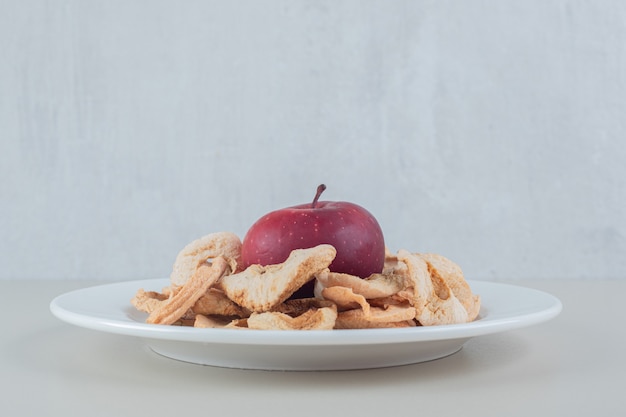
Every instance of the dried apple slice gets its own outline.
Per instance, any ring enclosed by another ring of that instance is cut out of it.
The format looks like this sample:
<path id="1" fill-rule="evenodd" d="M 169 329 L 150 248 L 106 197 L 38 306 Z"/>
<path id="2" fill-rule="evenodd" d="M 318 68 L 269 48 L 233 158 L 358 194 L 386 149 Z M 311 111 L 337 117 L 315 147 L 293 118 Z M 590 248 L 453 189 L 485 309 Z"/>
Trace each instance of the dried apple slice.
<path id="1" fill-rule="evenodd" d="M 168 297 L 167 295 L 153 291 L 146 291 L 143 289 L 139 289 L 131 300 L 131 304 L 138 310 L 143 312 L 150 313 L 158 308 Z"/>
<path id="2" fill-rule="evenodd" d="M 236 316 L 243 318 L 250 316 L 250 311 L 238 305 L 228 298 L 224 292 L 215 288 L 209 288 L 204 295 L 201 296 L 191 308 L 192 312 L 196 314 L 207 315 Z"/>
<path id="3" fill-rule="evenodd" d="M 362 295 L 354 293 L 352 289 L 344 287 L 335 286 L 322 289 L 322 295 L 325 299 L 335 303 L 340 311 L 342 311 L 361 308 L 366 317 L 370 314 L 370 305 Z"/>
<path id="4" fill-rule="evenodd" d="M 419 253 L 418 256 L 425 260 L 428 265 L 431 276 L 436 276 L 444 281 L 466 310 L 468 314 L 468 320 L 471 321 L 477 317 L 480 309 L 480 297 L 472 293 L 470 286 L 466 280 L 460 266 L 442 255 L 426 253 Z"/>
<path id="5" fill-rule="evenodd" d="M 219 288 L 233 301 L 239 305 L 253 312 L 267 312 L 286 300 L 303 285 L 314 278 L 315 274 L 328 267 L 335 257 L 336 251 L 331 245 L 326 244 L 307 249 L 293 250 L 287 260 L 280 264 L 266 266 L 252 265 L 245 270 L 241 272 L 223 277 L 218 284 Z"/>
<path id="6" fill-rule="evenodd" d="M 296 317 L 292 317 L 284 313 L 276 312 L 253 313 L 247 320 L 247 325 L 249 329 L 266 330 L 330 330 L 334 328 L 337 315 L 337 311 L 334 307 L 325 307 L 317 309 L 311 309 Z"/>
<path id="7" fill-rule="evenodd" d="M 350 310 L 338 313 L 335 326 L 336 329 L 352 329 L 383 328 L 412 327 L 416 325 L 413 320 L 416 312 L 414 307 L 389 306 L 385 309 L 374 307 L 371 308 L 368 314 L 360 309 Z"/>
<path id="8" fill-rule="evenodd" d="M 404 279 L 401 275 L 389 274 L 375 274 L 363 279 L 357 276 L 348 274 L 331 272 L 327 269 L 316 274 L 316 278 L 323 288 L 336 287 L 334 286 L 351 288 L 355 294 L 359 294 L 368 299 L 387 297 L 392 295 L 403 289 L 404 285 Z"/>
<path id="9" fill-rule="evenodd" d="M 431 274 L 427 262 L 418 255 L 412 254 L 405 250 L 398 251 L 398 259 L 406 264 L 408 269 L 408 277 L 409 283 L 413 290 L 411 299 L 409 300 L 415 308 L 416 312 L 415 318 L 420 324 L 425 326 L 447 324 L 464 323 L 470 320 L 466 310 L 442 278 L 437 274 Z"/>
<path id="10" fill-rule="evenodd" d="M 183 316 L 196 302 L 201 297 L 205 294 L 207 290 L 225 274 L 230 271 L 228 263 L 223 257 L 219 256 L 213 260 L 212 264 L 205 263 L 200 265 L 192 276 L 182 287 L 176 294 L 161 303 L 158 308 L 151 312 L 146 321 L 147 323 L 156 324 L 173 324 Z"/>
<path id="11" fill-rule="evenodd" d="M 194 273 L 200 264 L 204 263 L 208 260 L 221 256 L 227 260 L 232 271 L 235 272 L 241 262 L 241 249 L 242 243 L 238 236 L 230 232 L 216 232 L 204 236 L 189 243 L 179 252 L 173 265 L 170 280 L 173 285 L 179 286 L 184 284 Z"/>

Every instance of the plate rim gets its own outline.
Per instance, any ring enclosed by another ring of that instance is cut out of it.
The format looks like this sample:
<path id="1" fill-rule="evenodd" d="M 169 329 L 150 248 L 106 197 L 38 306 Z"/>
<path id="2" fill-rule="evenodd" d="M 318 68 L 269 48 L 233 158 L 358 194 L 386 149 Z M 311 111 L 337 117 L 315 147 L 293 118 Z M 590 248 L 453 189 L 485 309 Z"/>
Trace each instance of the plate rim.
<path id="1" fill-rule="evenodd" d="M 468 280 L 473 292 L 480 294 L 480 288 L 489 288 L 499 290 L 522 292 L 543 299 L 546 307 L 524 314 L 512 315 L 491 319 L 487 316 L 469 323 L 422 327 L 383 329 L 302 330 L 202 329 L 187 327 L 156 325 L 135 321 L 126 314 L 126 320 L 111 318 L 99 317 L 67 308 L 67 302 L 79 297 L 117 288 L 135 288 L 131 294 L 120 292 L 118 303 L 124 295 L 128 301 L 128 310 L 133 310 L 129 300 L 138 288 L 157 289 L 169 284 L 169 280 L 165 278 L 152 279 L 125 281 L 104 284 L 73 290 L 57 296 L 50 303 L 50 312 L 60 320 L 73 325 L 93 330 L 140 338 L 211 344 L 266 345 L 297 346 L 382 345 L 387 344 L 425 342 L 444 340 L 464 339 L 527 327 L 547 321 L 559 315 L 563 307 L 562 302 L 552 294 L 532 288 L 506 283 L 481 280 Z M 481 312 L 489 310 L 489 306 L 482 305 Z"/>

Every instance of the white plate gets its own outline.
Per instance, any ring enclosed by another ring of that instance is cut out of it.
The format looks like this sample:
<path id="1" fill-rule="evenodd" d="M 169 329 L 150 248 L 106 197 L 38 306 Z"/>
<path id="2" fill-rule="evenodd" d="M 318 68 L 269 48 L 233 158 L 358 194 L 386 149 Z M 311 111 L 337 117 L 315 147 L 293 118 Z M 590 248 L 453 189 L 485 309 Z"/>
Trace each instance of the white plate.
<path id="1" fill-rule="evenodd" d="M 73 291 L 57 297 L 50 304 L 51 311 L 59 319 L 78 326 L 101 331 L 143 338 L 152 350 L 166 357 L 193 363 L 224 367 L 272 370 L 338 370 L 375 368 L 404 365 L 437 359 L 457 352 L 467 340 L 473 337 L 521 328 L 546 321 L 558 315 L 562 308 L 561 302 L 551 295 L 537 290 L 505 284 L 480 281 L 469 281 L 473 291 L 481 296 L 482 306 L 477 320 L 468 324 L 391 329 L 296 331 L 243 330 L 233 329 L 203 329 L 186 327 L 144 324 L 146 315 L 135 310 L 129 301 L 139 288 L 159 291 L 170 283 L 167 279 L 157 279 L 109 284 Z"/>

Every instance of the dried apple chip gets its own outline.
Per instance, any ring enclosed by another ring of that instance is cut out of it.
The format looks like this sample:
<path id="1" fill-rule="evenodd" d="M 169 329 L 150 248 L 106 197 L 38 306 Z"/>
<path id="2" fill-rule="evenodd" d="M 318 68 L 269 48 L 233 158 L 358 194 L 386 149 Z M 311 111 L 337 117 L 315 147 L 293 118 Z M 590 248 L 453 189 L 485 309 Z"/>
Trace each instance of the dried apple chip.
<path id="1" fill-rule="evenodd" d="M 193 241 L 188 244 L 179 252 L 174 263 L 170 278 L 171 283 L 179 286 L 184 284 L 195 272 L 199 265 L 217 257 L 221 256 L 227 260 L 232 271 L 236 271 L 241 261 L 241 248 L 242 244 L 238 236 L 230 232 L 218 232 L 209 234 Z"/>
<path id="2" fill-rule="evenodd" d="M 173 324 L 182 317 L 211 286 L 230 270 L 228 262 L 221 256 L 214 259 L 212 264 L 203 264 L 198 267 L 192 276 L 175 295 L 160 304 L 158 308 L 151 312 L 146 321 L 147 323 L 156 324 Z"/>
<path id="3" fill-rule="evenodd" d="M 162 302 L 164 302 L 168 297 L 167 295 L 153 291 L 146 291 L 143 289 L 139 289 L 131 300 L 131 304 L 138 310 L 143 312 L 150 313 L 155 310 L 158 309 Z"/>
<path id="4" fill-rule="evenodd" d="M 354 293 L 359 294 L 368 299 L 391 296 L 401 290 L 404 286 L 404 277 L 399 275 L 385 274 L 375 274 L 363 279 L 357 276 L 348 274 L 331 272 L 327 269 L 315 275 L 317 280 L 325 288 L 333 287 L 337 286 L 351 288 Z"/>
<path id="5" fill-rule="evenodd" d="M 336 251 L 334 247 L 325 244 L 307 249 L 293 250 L 287 260 L 283 263 L 269 266 L 251 265 L 244 271 L 223 277 L 218 284 L 227 296 L 237 304 L 254 312 L 267 312 L 286 300 L 298 289 L 313 278 L 315 274 L 328 267 L 335 257 Z"/>
<path id="6" fill-rule="evenodd" d="M 397 254 L 395 254 L 386 249 L 384 264 L 383 270 L 383 274 L 388 275 L 392 274 L 397 275 L 404 275 L 406 272 L 406 265 L 398 259 Z"/>
<path id="7" fill-rule="evenodd" d="M 413 319 L 415 316 L 415 308 L 412 307 L 390 306 L 386 309 L 372 307 L 368 315 L 361 309 L 350 310 L 338 313 L 335 326 L 336 329 L 354 329 L 381 328 L 412 327 L 416 325 Z"/>
<path id="8" fill-rule="evenodd" d="M 361 329 L 397 328 L 403 328 L 416 327 L 417 324 L 412 320 L 396 322 L 371 322 L 366 319 L 355 317 L 342 317 L 340 312 L 338 316 L 334 329 L 340 330 Z"/>
<path id="9" fill-rule="evenodd" d="M 230 321 L 224 321 L 215 319 L 201 314 L 197 314 L 195 318 L 194 325 L 192 326 L 199 328 L 221 328 L 226 326 Z"/>
<path id="10" fill-rule="evenodd" d="M 247 318 L 229 318 L 217 316 L 206 316 L 198 314 L 196 315 L 194 320 L 193 327 L 200 328 L 212 328 L 235 329 L 243 329 L 247 328 Z"/>
<path id="11" fill-rule="evenodd" d="M 400 292 L 388 297 L 367 300 L 371 307 L 377 307 L 381 308 L 386 309 L 390 306 L 410 307 L 412 305 L 405 296 Z"/>
<path id="12" fill-rule="evenodd" d="M 209 288 L 195 303 L 191 308 L 192 312 L 196 314 L 207 315 L 236 316 L 242 318 L 250 316 L 250 311 L 238 305 L 228 298 L 224 292 L 215 288 Z"/>
<path id="13" fill-rule="evenodd" d="M 431 276 L 435 276 L 444 281 L 466 310 L 468 314 L 468 321 L 474 320 L 478 315 L 480 307 L 480 297 L 472 293 L 470 286 L 465 279 L 461 267 L 449 259 L 441 255 L 435 254 L 425 254 L 419 253 L 418 256 L 425 260 L 428 266 Z"/>
<path id="14" fill-rule="evenodd" d="M 330 330 L 334 328 L 337 315 L 337 310 L 333 307 L 324 307 L 317 309 L 311 309 L 296 317 L 292 317 L 284 313 L 276 312 L 253 313 L 247 320 L 248 328 L 260 330 Z"/>
<path id="15" fill-rule="evenodd" d="M 407 264 L 409 277 L 413 291 L 413 297 L 410 301 L 415 308 L 416 312 L 415 318 L 424 326 L 459 323 L 464 323 L 469 321 L 468 313 L 458 299 L 453 293 L 443 279 L 436 274 L 431 274 L 427 262 L 418 255 L 412 254 L 404 250 L 398 251 L 398 259 Z"/>
<path id="16" fill-rule="evenodd" d="M 289 299 L 273 308 L 271 311 L 283 313 L 294 317 L 298 316 L 312 309 L 317 309 L 325 307 L 336 307 L 334 302 L 316 298 L 303 298 L 301 299 Z"/>
<path id="17" fill-rule="evenodd" d="M 370 312 L 370 305 L 366 299 L 361 294 L 355 294 L 351 288 L 335 286 L 334 287 L 330 287 L 322 289 L 322 296 L 327 300 L 334 302 L 337 306 L 339 311 L 352 310 L 360 307 L 362 309 L 365 316 L 369 316 Z"/>

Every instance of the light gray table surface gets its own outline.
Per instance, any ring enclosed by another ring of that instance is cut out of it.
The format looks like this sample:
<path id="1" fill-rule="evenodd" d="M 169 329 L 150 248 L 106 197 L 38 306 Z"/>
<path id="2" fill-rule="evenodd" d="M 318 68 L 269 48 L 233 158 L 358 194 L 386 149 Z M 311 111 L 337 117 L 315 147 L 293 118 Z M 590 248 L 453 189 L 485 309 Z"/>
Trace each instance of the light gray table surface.
<path id="1" fill-rule="evenodd" d="M 316 372 L 277 372 L 225 369 L 184 363 L 162 357 L 149 350 L 141 339 L 79 328 L 58 320 L 49 312 L 49 303 L 56 296 L 71 290 L 105 283 L 101 281 L 10 281 L 0 281 L 3 328 L 0 338 L 0 411 L 2 415 L 37 416 L 245 416 L 317 416 L 326 415 L 381 416 L 421 415 L 426 416 L 555 416 L 622 415 L 626 409 L 626 373 L 623 295 L 626 291 L 626 281 L 523 280 L 510 283 L 546 291 L 558 297 L 564 304 L 563 313 L 548 322 L 526 328 L 470 339 L 459 353 L 435 361 L 400 367 L 372 370 Z"/>

